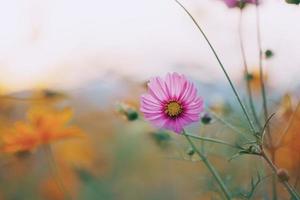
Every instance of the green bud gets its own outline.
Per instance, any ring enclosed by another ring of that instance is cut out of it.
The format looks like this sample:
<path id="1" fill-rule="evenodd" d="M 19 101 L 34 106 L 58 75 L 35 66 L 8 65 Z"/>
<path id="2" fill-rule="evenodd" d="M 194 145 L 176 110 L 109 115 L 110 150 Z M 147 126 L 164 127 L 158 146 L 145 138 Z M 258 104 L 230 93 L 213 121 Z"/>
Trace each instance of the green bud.
<path id="1" fill-rule="evenodd" d="M 274 53 L 270 50 L 269 49 L 265 51 L 265 57 L 268 59 L 274 56 Z"/>
<path id="2" fill-rule="evenodd" d="M 126 110 L 125 113 L 126 116 L 129 121 L 133 121 L 138 119 L 139 115 L 138 115 L 137 111 L 131 108 L 130 108 Z"/>
<path id="3" fill-rule="evenodd" d="M 135 108 L 125 103 L 121 103 L 117 104 L 117 111 L 124 116 L 125 116 L 128 121 L 133 121 L 138 119 L 139 118 L 139 114 Z"/>
<path id="4" fill-rule="evenodd" d="M 252 154 L 260 154 L 261 152 L 261 150 L 259 146 L 255 144 L 253 145 L 251 145 L 248 150 L 249 150 L 249 153 Z"/>
<path id="5" fill-rule="evenodd" d="M 201 122 L 204 124 L 209 124 L 210 123 L 212 119 L 208 114 L 203 114 L 205 115 L 201 118 Z"/>
<path id="6" fill-rule="evenodd" d="M 245 77 L 247 81 L 249 81 L 253 80 L 254 77 L 253 74 L 249 73 L 248 74 L 247 73 Z"/>
<path id="7" fill-rule="evenodd" d="M 194 149 L 190 147 L 190 148 L 187 149 L 186 154 L 190 156 L 193 156 L 195 153 Z"/>

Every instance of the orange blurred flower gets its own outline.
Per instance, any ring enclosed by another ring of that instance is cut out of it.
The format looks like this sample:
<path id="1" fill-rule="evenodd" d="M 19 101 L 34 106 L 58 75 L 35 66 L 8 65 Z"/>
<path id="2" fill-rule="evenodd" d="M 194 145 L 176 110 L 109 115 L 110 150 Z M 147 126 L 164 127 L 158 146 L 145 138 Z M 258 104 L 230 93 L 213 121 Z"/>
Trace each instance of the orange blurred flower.
<path id="1" fill-rule="evenodd" d="M 57 110 L 53 110 L 48 108 L 44 108 L 38 107 L 30 110 L 27 115 L 27 122 L 17 122 L 12 129 L 7 132 L 3 137 L 3 142 L 2 151 L 14 153 L 22 151 L 29 151 L 34 149 L 43 144 L 48 144 L 55 141 L 68 138 L 79 137 L 83 136 L 83 134 L 79 128 L 74 126 L 69 126 L 68 123 L 71 119 L 73 115 L 72 111 L 69 109 Z"/>
<path id="2" fill-rule="evenodd" d="M 259 69 L 257 68 L 255 69 L 251 72 L 249 74 L 246 78 L 249 80 L 251 89 L 254 91 L 259 91 L 261 90 L 260 73 Z M 263 76 L 265 84 L 266 84 L 266 83 L 268 79 L 268 76 L 265 71 Z"/>
<path id="3" fill-rule="evenodd" d="M 282 141 L 282 146 L 277 150 L 276 155 L 276 159 L 277 163 L 280 167 L 284 167 L 288 169 L 294 169 L 298 171 L 298 169 L 300 165 L 300 153 L 299 155 L 300 149 L 300 131 L 299 133 L 300 125 L 300 110 L 299 105 L 295 111 L 294 112 L 296 113 L 291 113 L 289 117 L 293 117 L 292 121 L 288 122 L 290 127 L 286 130 L 288 130 L 285 134 Z"/>
<path id="4" fill-rule="evenodd" d="M 3 136 L 3 144 L 2 151 L 5 152 L 14 152 L 27 151 L 31 150 L 35 148 L 39 145 L 39 141 L 37 136 L 34 132 L 32 128 L 25 123 L 21 122 L 17 122 L 12 129 L 8 131 L 8 133 Z"/>

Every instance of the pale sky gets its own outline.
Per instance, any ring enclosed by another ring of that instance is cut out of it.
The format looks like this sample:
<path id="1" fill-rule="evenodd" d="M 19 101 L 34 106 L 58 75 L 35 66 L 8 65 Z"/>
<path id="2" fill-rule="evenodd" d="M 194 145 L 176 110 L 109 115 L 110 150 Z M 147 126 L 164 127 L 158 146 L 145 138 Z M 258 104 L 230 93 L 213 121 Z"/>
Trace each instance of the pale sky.
<path id="1" fill-rule="evenodd" d="M 173 0 L 30 0 L 0 0 L 0 84 L 10 90 L 21 90 L 39 86 L 70 88 L 75 88 L 92 80 L 101 78 L 111 72 L 118 73 L 142 80 L 154 75 L 161 75 L 169 71 L 178 71 L 194 77 L 204 81 L 216 81 L 224 78 L 213 55 L 204 40 L 191 21 L 183 11 Z M 299 84 L 300 64 L 299 56 L 300 48 L 300 7 L 286 4 L 283 0 L 265 0 L 261 7 L 261 23 L 263 46 L 274 50 L 276 56 L 265 64 L 273 85 L 286 88 L 291 88 Z M 238 78 L 242 72 L 241 57 L 238 41 L 237 28 L 239 13 L 237 9 L 230 10 L 219 0 L 181 0 L 193 14 L 203 28 L 214 45 L 222 60 L 234 78 Z M 258 60 L 255 30 L 255 10 L 252 5 L 245 10 L 244 27 L 244 35 L 249 65 L 253 67 L 257 66 Z"/>

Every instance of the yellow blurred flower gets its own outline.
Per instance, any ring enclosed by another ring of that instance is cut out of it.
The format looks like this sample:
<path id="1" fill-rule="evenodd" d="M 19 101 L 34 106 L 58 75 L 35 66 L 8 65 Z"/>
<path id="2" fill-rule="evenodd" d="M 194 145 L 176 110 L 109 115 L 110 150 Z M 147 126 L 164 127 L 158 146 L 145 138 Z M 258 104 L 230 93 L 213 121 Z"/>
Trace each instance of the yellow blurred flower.
<path id="1" fill-rule="evenodd" d="M 3 137 L 3 141 L 2 152 L 9 152 L 13 153 L 23 151 L 29 151 L 34 149 L 43 144 L 48 144 L 55 141 L 68 138 L 79 137 L 83 136 L 82 131 L 77 127 L 68 125 L 68 123 L 71 119 L 73 115 L 72 111 L 69 109 L 58 110 L 54 110 L 49 108 L 44 108 L 38 107 L 30 110 L 27 114 L 28 121 L 24 122 L 17 122 L 13 128 L 6 133 Z"/>

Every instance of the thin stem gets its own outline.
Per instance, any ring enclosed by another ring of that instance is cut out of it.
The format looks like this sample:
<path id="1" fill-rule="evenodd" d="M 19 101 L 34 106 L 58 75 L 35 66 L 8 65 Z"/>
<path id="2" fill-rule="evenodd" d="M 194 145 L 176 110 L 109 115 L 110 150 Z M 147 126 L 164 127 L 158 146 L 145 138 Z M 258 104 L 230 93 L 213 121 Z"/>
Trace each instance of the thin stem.
<path id="1" fill-rule="evenodd" d="M 266 95 L 266 90 L 264 81 L 263 62 L 263 54 L 261 38 L 260 23 L 260 14 L 259 10 L 258 1 L 256 0 L 256 24 L 257 36 L 257 40 L 259 52 L 259 65 L 260 81 L 261 89 L 263 104 L 264 116 L 265 122 L 267 121 L 269 114 L 268 116 L 268 111 Z M 270 128 L 269 123 L 266 128 L 267 135 L 269 140 L 269 144 L 271 147 L 273 143 L 272 140 L 271 134 L 270 132 Z"/>
<path id="2" fill-rule="evenodd" d="M 244 135 L 246 135 L 245 133 L 241 131 L 236 127 L 224 119 L 219 116 L 215 113 L 213 111 L 209 110 L 210 114 L 214 115 L 212 116 L 214 117 L 221 122 L 227 127 L 232 130 L 238 134 L 239 134 L 245 138 L 243 139 L 249 140 L 247 141 L 251 141 Z"/>
<path id="3" fill-rule="evenodd" d="M 256 123 L 260 129 L 262 128 L 254 105 L 253 96 L 251 88 L 251 86 L 249 78 L 248 79 L 249 73 L 248 66 L 246 56 L 244 45 L 242 30 L 242 29 L 243 9 L 240 9 L 239 25 L 238 26 L 239 40 L 241 52 L 244 68 L 244 78 L 246 81 L 246 87 L 248 95 L 248 99 L 251 111 L 252 111 L 253 117 Z"/>
<path id="4" fill-rule="evenodd" d="M 294 186 L 290 185 L 288 181 L 281 181 L 281 182 L 289 193 L 293 199 L 298 200 L 300 200 L 300 196 L 299 195 L 293 187 Z M 272 170 L 273 170 L 274 174 L 277 174 L 278 169 L 272 161 L 266 154 L 262 148 L 262 150 L 261 155 L 267 163 Z"/>
<path id="5" fill-rule="evenodd" d="M 300 176 L 300 172 L 298 171 L 297 170 L 296 180 L 295 181 L 294 188 L 297 188 L 299 182 Z M 299 165 L 299 164 L 298 163 L 298 165 Z"/>
<path id="6" fill-rule="evenodd" d="M 201 33 L 204 38 L 208 44 L 213 53 L 217 60 L 231 87 L 236 98 L 239 103 L 246 118 L 249 124 L 250 130 L 251 128 L 252 133 L 256 133 L 257 132 L 251 119 L 244 105 L 243 104 L 241 99 L 234 85 L 225 68 L 219 58 L 214 48 L 210 42 L 208 38 L 200 26 L 191 14 L 178 0 L 174 0 L 188 15 Z"/>
<path id="7" fill-rule="evenodd" d="M 220 144 L 228 146 L 232 148 L 238 149 L 242 149 L 242 148 L 236 145 L 231 144 L 224 141 L 212 138 L 205 137 L 193 135 L 186 133 L 185 134 L 185 135 L 191 138 L 199 140 L 213 143 Z"/>
<path id="8" fill-rule="evenodd" d="M 277 190 L 277 175 L 275 174 L 273 174 L 272 179 L 272 190 L 273 200 L 277 200 L 277 195 L 278 197 Z M 275 148 L 271 149 L 270 154 L 271 152 L 271 159 L 272 163 L 275 163 L 275 158 L 276 152 L 275 154 L 275 149 L 273 149 Z"/>
<path id="9" fill-rule="evenodd" d="M 183 131 L 183 134 L 193 149 L 197 154 L 200 158 L 211 173 L 213 177 L 214 177 L 222 191 L 224 195 L 227 200 L 232 200 L 231 195 L 224 182 L 217 171 L 210 162 L 204 154 L 202 154 L 194 144 L 190 138 L 191 137 L 184 132 L 186 131 Z"/>
<path id="10" fill-rule="evenodd" d="M 264 126 L 262 130 L 261 143 L 264 144 L 264 141 L 266 129 L 268 126 L 271 120 L 275 115 L 275 113 L 272 113 L 267 119 Z M 272 150 L 275 148 L 271 148 Z M 273 157 L 272 158 L 273 160 Z"/>
<path id="11" fill-rule="evenodd" d="M 268 145 L 271 151 L 271 159 L 274 160 L 273 156 L 275 155 L 273 146 L 274 146 L 271 135 L 269 123 L 266 123 L 268 119 L 268 111 L 266 95 L 266 90 L 264 81 L 263 62 L 263 54 L 261 38 L 260 23 L 260 15 L 258 3 L 258 0 L 256 0 L 256 20 L 257 40 L 259 51 L 259 67 L 260 79 L 261 91 L 263 103 L 264 117 L 266 125 L 266 132 L 268 139 Z M 273 177 L 272 180 L 272 186 L 273 200 L 277 200 L 277 192 L 276 181 L 276 177 Z"/>
<path id="12" fill-rule="evenodd" d="M 63 194 L 65 199 L 70 200 L 72 199 L 70 194 L 68 192 L 64 184 L 62 179 L 61 178 L 58 173 L 58 168 L 55 159 L 53 155 L 52 150 L 50 145 L 45 145 L 44 148 L 45 153 L 50 167 L 51 169 L 52 174 L 55 181 L 59 189 L 62 193 Z"/>

